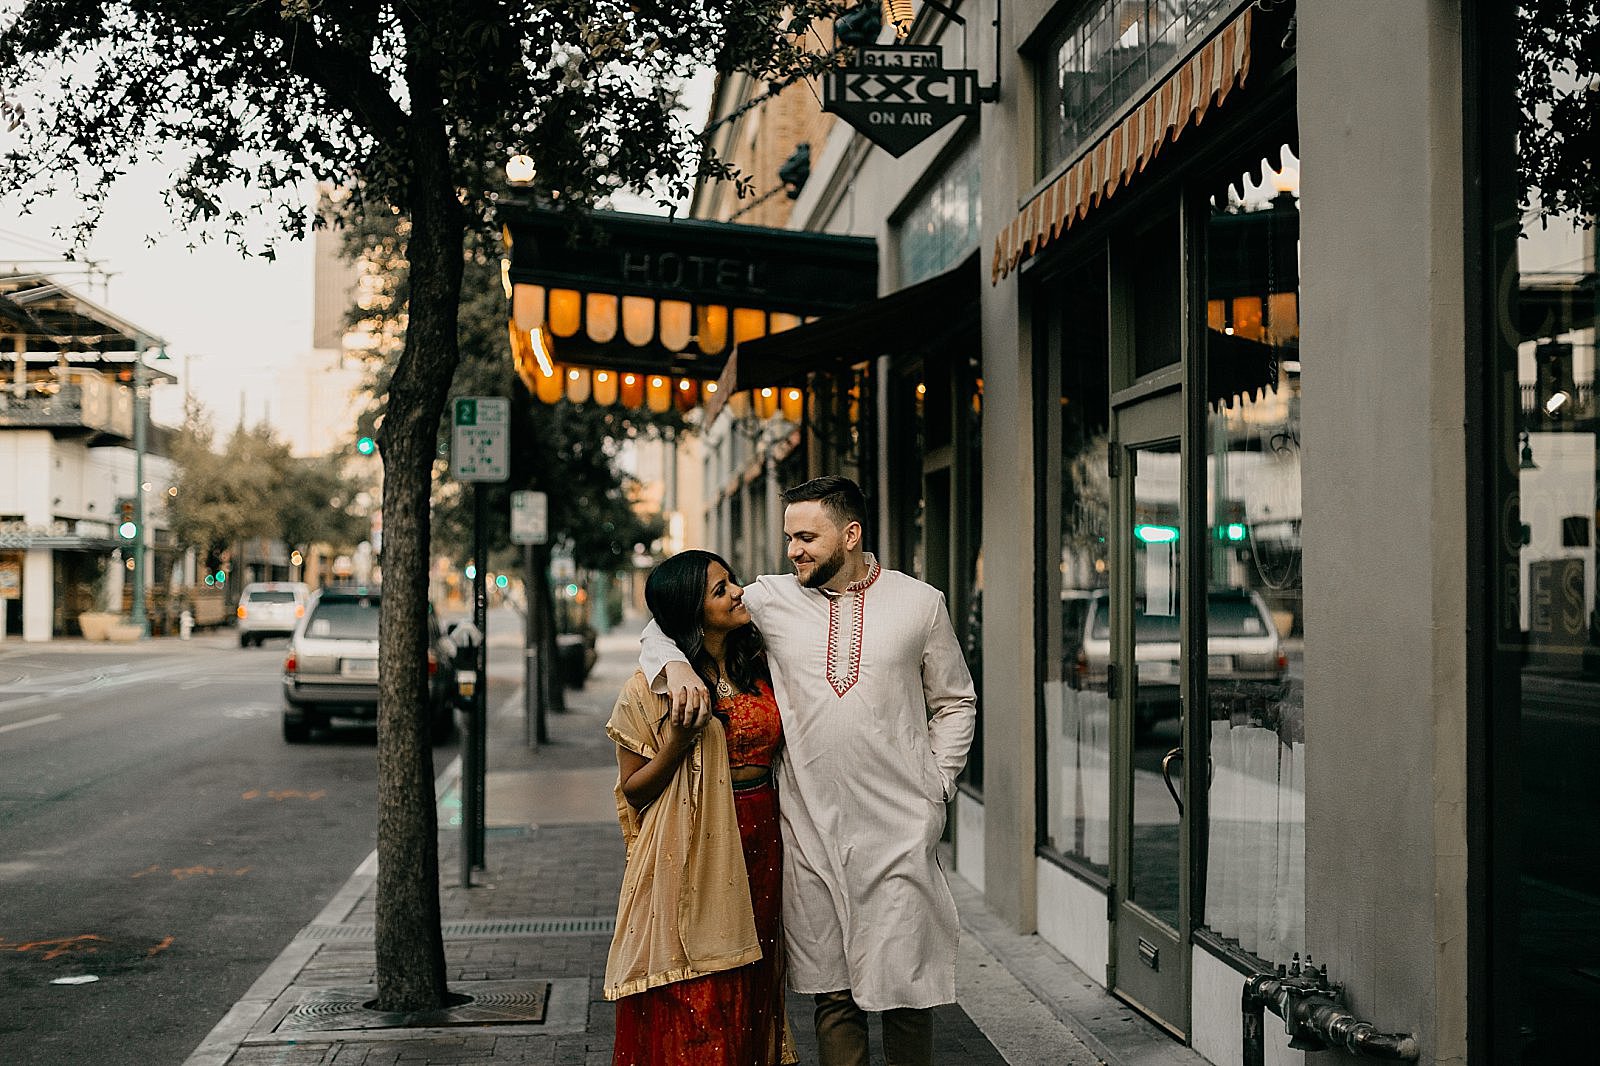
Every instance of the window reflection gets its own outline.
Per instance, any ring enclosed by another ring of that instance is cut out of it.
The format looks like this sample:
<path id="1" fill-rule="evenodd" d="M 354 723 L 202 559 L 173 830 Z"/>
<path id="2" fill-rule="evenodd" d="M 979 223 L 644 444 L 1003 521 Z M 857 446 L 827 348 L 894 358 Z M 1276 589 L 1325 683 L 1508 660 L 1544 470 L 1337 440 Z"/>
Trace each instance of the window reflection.
<path id="1" fill-rule="evenodd" d="M 1208 575 L 1206 697 L 1211 765 L 1204 913 L 1205 926 L 1268 962 L 1285 962 L 1304 947 L 1304 777 L 1306 762 L 1302 652 L 1300 367 L 1298 348 L 1298 161 L 1286 147 L 1215 200 L 1207 229 L 1207 369 L 1209 422 L 1207 468 Z"/>
<path id="2" fill-rule="evenodd" d="M 1101 256 L 1063 280 L 1043 305 L 1050 308 L 1046 329 L 1056 336 L 1044 349 L 1055 353 L 1060 383 L 1053 434 L 1058 440 L 1059 508 L 1055 526 L 1058 571 L 1049 586 L 1058 602 L 1045 666 L 1043 742 L 1046 766 L 1045 846 L 1105 872 L 1110 860 L 1110 703 L 1106 687 L 1105 654 L 1096 654 L 1097 647 L 1109 648 L 1109 634 L 1098 638 L 1093 629 L 1109 585 L 1110 484 L 1107 469 L 1108 412 L 1107 265 Z"/>
<path id="3" fill-rule="evenodd" d="M 1502 409 L 1516 414 L 1505 430 L 1504 474 L 1511 490 L 1504 504 L 1501 538 L 1501 650 L 1520 667 L 1520 803 L 1516 819 L 1520 860 L 1518 892 L 1522 1063 L 1573 1062 L 1572 1018 L 1591 1015 L 1600 1003 L 1600 850 L 1576 842 L 1592 840 L 1600 815 L 1600 792 L 1593 786 L 1600 736 L 1600 610 L 1597 606 L 1597 503 L 1600 499 L 1600 415 L 1595 404 L 1595 232 L 1560 217 L 1540 222 L 1536 202 L 1524 218 L 1512 268 L 1515 280 L 1501 291 L 1510 306 L 1502 319 L 1515 347 L 1515 376 L 1506 375 Z"/>

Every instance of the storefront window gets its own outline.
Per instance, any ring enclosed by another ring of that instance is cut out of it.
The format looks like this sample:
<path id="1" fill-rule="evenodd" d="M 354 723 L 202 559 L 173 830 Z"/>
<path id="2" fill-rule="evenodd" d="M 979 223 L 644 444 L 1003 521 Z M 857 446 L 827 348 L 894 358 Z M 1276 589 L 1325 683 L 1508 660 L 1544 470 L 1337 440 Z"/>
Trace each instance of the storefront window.
<path id="1" fill-rule="evenodd" d="M 1206 236 L 1208 421 L 1206 514 L 1208 555 L 1205 704 L 1209 721 L 1210 780 L 1206 839 L 1204 925 L 1268 963 L 1285 962 L 1304 949 L 1305 887 L 1305 744 L 1302 630 L 1300 368 L 1298 342 L 1298 160 L 1288 148 L 1214 199 Z"/>
<path id="2" fill-rule="evenodd" d="M 1106 681 L 1108 638 L 1095 635 L 1095 619 L 1104 613 L 1110 577 L 1110 482 L 1107 469 L 1108 414 L 1109 410 L 1107 260 L 1098 256 L 1060 282 L 1037 306 L 1048 308 L 1040 350 L 1049 353 L 1054 404 L 1047 404 L 1049 461 L 1041 465 L 1059 485 L 1046 518 L 1046 541 L 1055 566 L 1046 587 L 1049 635 L 1044 653 L 1042 746 L 1045 775 L 1043 846 L 1104 873 L 1110 864 L 1111 708 Z"/>
<path id="3" fill-rule="evenodd" d="M 1594 784 L 1600 760 L 1600 599 L 1597 595 L 1597 520 L 1600 516 L 1600 408 L 1596 402 L 1597 246 L 1594 125 L 1595 15 L 1583 5 L 1521 5 L 1512 27 L 1493 33 L 1495 99 L 1487 107 L 1496 120 L 1485 161 L 1491 273 L 1484 281 L 1492 427 L 1484 526 L 1494 589 L 1487 734 L 1490 775 L 1494 949 L 1492 998 L 1497 1061 L 1538 1065 L 1582 1061 L 1594 1053 L 1584 1023 L 1600 1010 L 1600 851 L 1591 843 L 1600 820 L 1600 791 Z"/>
<path id="4" fill-rule="evenodd" d="M 1041 176 L 1072 157 L 1095 130 L 1133 100 L 1139 89 L 1165 69 L 1187 46 L 1201 38 L 1220 12 L 1237 6 L 1236 0 L 1093 0 L 1051 37 L 1040 56 L 1040 114 Z"/>

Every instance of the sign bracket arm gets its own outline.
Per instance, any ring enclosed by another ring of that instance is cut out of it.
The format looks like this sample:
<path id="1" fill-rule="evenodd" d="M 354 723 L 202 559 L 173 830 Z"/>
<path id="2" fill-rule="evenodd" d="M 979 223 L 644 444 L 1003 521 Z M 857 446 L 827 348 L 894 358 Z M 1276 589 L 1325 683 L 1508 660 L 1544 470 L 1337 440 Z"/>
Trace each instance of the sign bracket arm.
<path id="1" fill-rule="evenodd" d="M 1000 71 L 1002 55 L 1000 33 L 1003 9 L 1003 0 L 996 0 L 993 23 L 995 44 L 995 56 L 994 79 L 992 83 L 978 88 L 978 100 L 983 103 L 993 103 L 999 101 L 1001 81 Z M 963 33 L 963 58 L 961 62 L 966 63 L 966 19 L 941 0 L 924 0 L 924 5 L 939 12 L 952 22 L 962 27 Z"/>

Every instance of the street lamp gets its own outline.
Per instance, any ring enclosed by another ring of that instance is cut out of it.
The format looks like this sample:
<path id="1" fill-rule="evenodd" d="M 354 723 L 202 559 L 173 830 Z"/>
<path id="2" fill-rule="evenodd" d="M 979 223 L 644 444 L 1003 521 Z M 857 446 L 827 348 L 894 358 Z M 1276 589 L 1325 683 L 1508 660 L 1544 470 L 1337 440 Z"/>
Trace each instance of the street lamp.
<path id="1" fill-rule="evenodd" d="M 505 168 L 506 178 L 509 183 L 516 185 L 526 185 L 532 183 L 536 175 L 535 165 L 531 157 L 525 154 L 518 154 L 509 158 Z"/>

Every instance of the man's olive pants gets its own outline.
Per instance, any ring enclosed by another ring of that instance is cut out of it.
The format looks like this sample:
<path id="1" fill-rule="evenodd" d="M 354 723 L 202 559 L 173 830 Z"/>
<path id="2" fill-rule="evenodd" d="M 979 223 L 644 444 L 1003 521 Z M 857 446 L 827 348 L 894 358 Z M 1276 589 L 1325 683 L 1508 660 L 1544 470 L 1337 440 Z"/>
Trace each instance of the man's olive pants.
<path id="1" fill-rule="evenodd" d="M 849 990 L 815 994 L 815 1025 L 818 1038 L 820 1066 L 869 1066 L 867 1013 L 856 1004 Z M 932 1011 L 928 1008 L 915 1009 L 906 1008 L 884 1011 L 882 1016 L 884 1058 L 888 1066 L 932 1066 Z"/>

